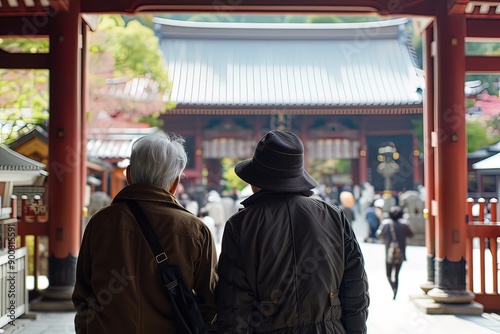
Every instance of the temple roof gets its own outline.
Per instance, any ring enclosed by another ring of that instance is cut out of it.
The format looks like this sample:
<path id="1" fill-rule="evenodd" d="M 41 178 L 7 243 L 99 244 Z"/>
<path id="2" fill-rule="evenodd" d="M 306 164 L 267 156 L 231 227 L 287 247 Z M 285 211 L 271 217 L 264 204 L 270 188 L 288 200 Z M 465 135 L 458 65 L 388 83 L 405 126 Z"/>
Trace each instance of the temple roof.
<path id="1" fill-rule="evenodd" d="M 156 128 L 119 128 L 97 129 L 89 129 L 87 136 L 87 158 L 112 159 L 126 159 L 130 158 L 131 149 L 134 142 L 141 137 L 159 130 Z"/>
<path id="2" fill-rule="evenodd" d="M 473 163 L 473 168 L 477 170 L 492 169 L 500 169 L 500 153 L 498 153 L 478 162 L 474 164 Z"/>
<path id="3" fill-rule="evenodd" d="M 45 164 L 40 163 L 24 156 L 14 151 L 2 144 L 0 144 L 0 182 L 13 182 L 14 185 L 32 185 L 36 181 L 38 177 L 47 175 L 45 168 Z"/>
<path id="4" fill-rule="evenodd" d="M 107 168 L 109 164 L 104 160 L 111 159 L 115 159 L 122 160 L 130 157 L 131 149 L 134 142 L 139 138 L 150 133 L 158 131 L 158 129 L 142 123 L 135 124 L 121 121 L 107 122 L 101 119 L 101 124 L 104 127 L 91 127 L 87 128 L 87 162 L 92 162 Z M 24 167 L 14 167 L 12 160 L 4 158 L 5 151 L 0 150 L 0 171 L 5 170 L 36 170 L 40 164 L 44 169 L 45 165 L 37 162 L 16 152 L 11 149 L 7 148 L 7 150 L 12 156 L 20 159 L 18 165 L 23 161 L 28 164 Z M 28 141 L 33 138 L 38 138 L 48 144 L 48 133 L 41 127 L 36 127 L 27 134 L 20 137 L 9 146 L 12 148 L 17 148 Z M 10 166 L 2 166 L 10 162 Z M 33 167 L 28 163 L 33 162 Z M 112 125 L 116 127 L 106 127 Z"/>
<path id="5" fill-rule="evenodd" d="M 0 143 L 0 170 L 5 171 L 37 171 L 45 169 L 45 164 L 43 164 L 28 158 L 12 150 L 6 146 Z"/>
<path id="6" fill-rule="evenodd" d="M 24 144 L 30 140 L 34 138 L 38 138 L 39 139 L 43 142 L 48 143 L 48 136 L 46 128 L 42 126 L 38 125 L 37 125 L 27 133 L 26 134 L 19 137 L 9 144 L 9 148 L 14 149 L 14 150 L 18 147 Z"/>
<path id="7" fill-rule="evenodd" d="M 328 113 L 365 113 L 366 107 L 378 110 L 396 110 L 395 113 L 421 113 L 423 77 L 416 65 L 414 51 L 404 29 L 407 19 L 399 19 L 363 23 L 329 24 L 279 24 L 191 22 L 155 18 L 156 29 L 168 68 L 169 78 L 172 82 L 171 100 L 176 103 L 179 110 L 189 109 L 196 110 L 211 108 L 268 108 L 278 107 L 305 112 L 315 109 L 326 109 Z"/>
<path id="8" fill-rule="evenodd" d="M 479 159 L 483 158 L 483 159 L 491 156 L 497 153 L 500 153 L 500 142 L 496 143 L 480 149 L 476 151 L 469 153 L 468 156 L 469 159 Z"/>

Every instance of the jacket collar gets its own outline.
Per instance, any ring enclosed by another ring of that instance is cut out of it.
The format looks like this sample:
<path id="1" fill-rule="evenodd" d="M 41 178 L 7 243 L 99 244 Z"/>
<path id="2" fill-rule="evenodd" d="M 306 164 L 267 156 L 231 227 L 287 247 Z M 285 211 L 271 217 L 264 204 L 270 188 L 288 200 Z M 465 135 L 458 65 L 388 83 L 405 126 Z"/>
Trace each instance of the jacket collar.
<path id="1" fill-rule="evenodd" d="M 124 188 L 117 194 L 113 200 L 113 203 L 130 199 L 137 200 L 158 202 L 173 203 L 180 206 L 180 204 L 174 196 L 166 190 L 152 185 L 146 184 L 142 184 L 138 183 L 129 185 Z"/>
<path id="2" fill-rule="evenodd" d="M 247 207 L 258 202 L 263 201 L 264 201 L 270 197 L 272 197 L 278 195 L 278 194 L 289 195 L 295 194 L 296 195 L 310 197 L 313 193 L 313 192 L 309 190 L 301 192 L 294 193 L 288 192 L 280 192 L 263 189 L 259 191 L 248 197 L 248 198 L 241 202 L 242 206 Z"/>

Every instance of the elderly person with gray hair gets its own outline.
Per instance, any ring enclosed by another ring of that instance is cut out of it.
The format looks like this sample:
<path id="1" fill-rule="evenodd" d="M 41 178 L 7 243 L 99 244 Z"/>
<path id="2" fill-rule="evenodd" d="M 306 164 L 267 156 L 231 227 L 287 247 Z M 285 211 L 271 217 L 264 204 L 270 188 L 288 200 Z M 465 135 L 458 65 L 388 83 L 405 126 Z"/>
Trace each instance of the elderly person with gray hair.
<path id="1" fill-rule="evenodd" d="M 127 176 L 128 185 L 118 193 L 111 204 L 93 215 L 86 228 L 79 253 L 75 286 L 73 294 L 73 303 L 77 311 L 75 325 L 77 333 L 174 333 L 175 329 L 172 309 L 166 296 L 159 269 L 152 252 L 139 226 L 127 204 L 131 200 L 135 201 L 143 211 L 168 259 L 168 264 L 179 267 L 187 287 L 195 292 L 202 315 L 207 324 L 211 323 L 215 316 L 214 289 L 217 281 L 216 266 L 217 257 L 213 237 L 203 222 L 180 205 L 175 196 L 176 190 L 187 163 L 184 139 L 159 132 L 140 138 L 133 146 Z"/>

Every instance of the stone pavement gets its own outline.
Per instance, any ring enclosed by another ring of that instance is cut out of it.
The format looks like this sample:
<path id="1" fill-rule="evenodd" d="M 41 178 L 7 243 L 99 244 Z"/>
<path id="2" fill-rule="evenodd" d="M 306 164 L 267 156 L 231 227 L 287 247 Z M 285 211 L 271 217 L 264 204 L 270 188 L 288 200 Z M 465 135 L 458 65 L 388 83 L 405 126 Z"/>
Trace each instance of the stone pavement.
<path id="1" fill-rule="evenodd" d="M 362 250 L 365 257 L 366 267 L 370 285 L 371 305 L 369 309 L 368 334 L 439 334 L 445 333 L 462 334 L 487 334 L 500 333 L 500 315 L 485 313 L 477 316 L 427 315 L 416 307 L 410 297 L 423 293 L 420 287 L 427 277 L 426 268 L 426 247 L 408 246 L 407 253 L 408 261 L 404 263 L 400 276 L 400 287 L 396 300 L 392 300 L 392 291 L 385 277 L 384 248 L 382 244 L 361 243 Z M 55 313 L 50 313 L 36 313 L 36 320 L 24 319 L 17 319 L 15 323 L 17 328 L 10 326 L 5 327 L 7 333 L 40 334 L 59 334 L 74 333 L 73 326 L 73 312 Z M 363 240 L 363 232 L 355 221 L 354 226 L 359 240 Z"/>

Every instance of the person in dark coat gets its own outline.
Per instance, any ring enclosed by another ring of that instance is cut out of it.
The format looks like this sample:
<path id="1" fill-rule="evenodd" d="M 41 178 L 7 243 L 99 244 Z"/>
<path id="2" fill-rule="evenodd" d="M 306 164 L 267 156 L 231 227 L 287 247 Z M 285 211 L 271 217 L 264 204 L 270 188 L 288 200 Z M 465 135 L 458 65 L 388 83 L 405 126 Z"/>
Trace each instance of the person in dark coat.
<path id="1" fill-rule="evenodd" d="M 410 227 L 406 221 L 402 219 L 403 215 L 403 209 L 397 205 L 390 208 L 389 215 L 390 219 L 384 219 L 377 232 L 377 236 L 383 240 L 385 244 L 386 272 L 387 277 L 393 291 L 393 299 L 396 299 L 398 289 L 399 281 L 398 277 L 403 263 L 406 259 L 406 239 L 412 237 L 413 233 Z M 400 263 L 391 263 L 388 259 L 388 252 L 390 243 L 393 239 L 391 229 L 391 224 L 393 227 L 395 236 L 401 250 L 403 259 Z"/>
<path id="2" fill-rule="evenodd" d="M 376 242 L 377 240 L 377 236 L 376 234 L 380 225 L 380 220 L 375 208 L 373 201 L 370 206 L 367 208 L 365 216 L 369 227 L 369 235 L 367 239 L 364 240 L 367 242 Z"/>
<path id="3" fill-rule="evenodd" d="M 218 267 L 219 277 L 216 295 L 218 333 L 299 333 L 350 334 L 365 333 L 369 302 L 368 281 L 364 266 L 364 259 L 352 228 L 341 209 L 311 196 L 317 183 L 303 168 L 304 150 L 301 140 L 293 133 L 274 130 L 267 133 L 258 143 L 253 158 L 239 163 L 235 168 L 236 174 L 251 185 L 254 194 L 242 202 L 243 208 L 227 221 L 224 233 Z"/>

